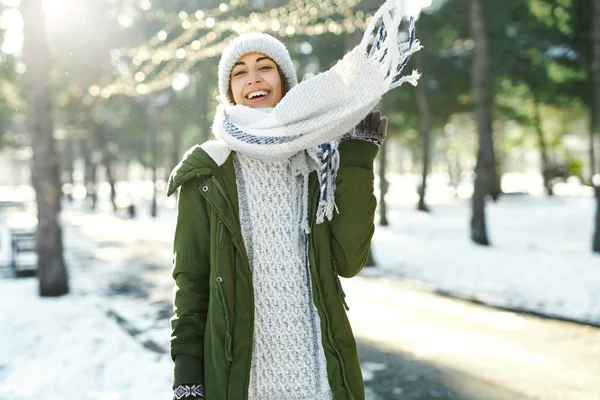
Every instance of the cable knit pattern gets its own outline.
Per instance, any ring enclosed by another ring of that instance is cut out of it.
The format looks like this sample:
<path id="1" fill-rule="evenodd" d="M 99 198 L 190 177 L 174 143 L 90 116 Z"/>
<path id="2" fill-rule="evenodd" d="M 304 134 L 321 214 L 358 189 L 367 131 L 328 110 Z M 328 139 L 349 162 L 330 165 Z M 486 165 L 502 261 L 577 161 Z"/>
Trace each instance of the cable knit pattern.
<path id="1" fill-rule="evenodd" d="M 304 177 L 295 170 L 293 158 L 282 161 L 268 162 L 234 152 L 239 199 L 241 227 L 251 264 L 255 305 L 254 332 L 249 391 L 248 400 L 331 400 L 332 396 L 327 376 L 325 355 L 321 341 L 320 321 L 312 299 L 311 285 L 307 259 L 306 235 L 302 229 L 305 199 L 303 193 Z M 300 156 L 305 157 L 304 152 Z"/>

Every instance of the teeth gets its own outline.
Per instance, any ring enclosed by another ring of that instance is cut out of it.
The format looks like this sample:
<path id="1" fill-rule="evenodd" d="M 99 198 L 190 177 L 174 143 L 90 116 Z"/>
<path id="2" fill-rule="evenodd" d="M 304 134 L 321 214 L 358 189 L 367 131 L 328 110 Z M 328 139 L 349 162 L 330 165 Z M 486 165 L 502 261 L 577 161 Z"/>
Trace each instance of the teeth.
<path id="1" fill-rule="evenodd" d="M 257 92 L 253 92 L 247 96 L 251 99 L 260 96 L 266 96 L 267 94 L 267 92 L 265 91 L 255 91 Z"/>

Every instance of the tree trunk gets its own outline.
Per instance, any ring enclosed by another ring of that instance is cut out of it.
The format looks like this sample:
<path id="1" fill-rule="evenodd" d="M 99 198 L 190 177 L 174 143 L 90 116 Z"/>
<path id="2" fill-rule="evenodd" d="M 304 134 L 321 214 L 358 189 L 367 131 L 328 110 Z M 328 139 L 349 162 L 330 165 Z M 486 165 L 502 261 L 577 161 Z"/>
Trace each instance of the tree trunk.
<path id="1" fill-rule="evenodd" d="M 67 137 L 65 140 L 65 144 L 62 157 L 63 163 L 62 183 L 70 186 L 69 190 L 64 193 L 66 199 L 70 204 L 73 200 L 74 181 L 73 177 L 75 157 L 74 140 L 72 137 Z"/>
<path id="2" fill-rule="evenodd" d="M 541 116 L 539 102 L 534 92 L 534 122 L 538 139 L 538 143 L 540 151 L 541 159 L 542 163 L 541 168 L 543 179 L 544 186 L 546 191 L 549 196 L 553 196 L 552 177 L 552 172 L 550 168 L 547 150 L 547 147 L 542 127 Z"/>
<path id="3" fill-rule="evenodd" d="M 181 150 L 180 152 L 181 144 L 181 132 L 175 128 L 172 133 L 173 144 L 172 151 L 172 155 L 171 170 L 173 170 L 178 164 L 181 158 Z M 177 199 L 178 191 L 174 191 L 176 192 L 172 195 Z M 167 182 L 169 177 L 167 175 Z"/>
<path id="4" fill-rule="evenodd" d="M 476 174 L 474 192 L 472 198 L 472 214 L 470 226 L 471 230 L 471 238 L 473 242 L 483 245 L 490 245 L 487 235 L 485 216 L 485 191 L 483 179 L 480 177 L 480 173 L 476 170 Z"/>
<path id="5" fill-rule="evenodd" d="M 595 226 L 592 243 L 592 248 L 593 252 L 600 253 L 600 183 L 596 182 L 594 187 L 596 203 Z"/>
<path id="6" fill-rule="evenodd" d="M 432 123 L 431 118 L 431 113 L 426 92 L 426 79 L 417 86 L 416 90 L 417 104 L 419 109 L 421 122 L 422 156 L 422 176 L 421 183 L 419 187 L 419 193 L 418 210 L 428 212 L 429 210 L 425 203 L 425 198 L 427 182 L 427 178 L 430 168 L 430 139 Z M 422 54 L 418 53 L 415 56 L 417 68 L 423 73 L 425 67 L 422 58 Z"/>
<path id="7" fill-rule="evenodd" d="M 490 244 L 487 237 L 485 219 L 485 195 L 490 195 L 495 199 L 500 195 L 500 186 L 496 170 L 492 132 L 491 103 L 492 105 L 489 72 L 489 62 L 488 47 L 482 0 L 472 0 L 471 7 L 471 22 L 472 36 L 475 41 L 472 77 L 472 86 L 475 109 L 475 116 L 478 133 L 478 148 L 472 207 L 471 230 L 471 237 L 474 242 L 484 245 Z"/>
<path id="8" fill-rule="evenodd" d="M 203 143 L 209 139 L 210 135 L 210 129 L 211 127 L 208 115 L 211 104 L 211 95 L 208 82 L 208 79 L 206 75 L 203 75 L 199 80 L 196 87 L 196 94 L 200 104 L 199 105 L 200 110 L 199 115 L 200 120 L 199 122 L 200 128 L 199 139 L 199 143 Z"/>
<path id="9" fill-rule="evenodd" d="M 23 55 L 26 68 L 25 77 L 25 95 L 27 103 L 27 128 L 32 137 L 32 145 L 34 154 L 33 161 L 32 179 L 36 194 L 38 213 L 37 242 L 39 289 L 40 296 L 59 296 L 69 292 L 67 271 L 63 256 L 62 233 L 60 222 L 60 185 L 59 160 L 53 136 L 53 127 L 51 93 L 49 75 L 50 63 L 41 0 L 29 0 L 21 2 L 21 12 L 23 17 L 24 31 Z"/>
<path id="10" fill-rule="evenodd" d="M 85 205 L 91 209 L 95 210 L 97 198 L 96 189 L 96 166 L 93 159 L 92 153 L 88 144 L 89 137 L 80 138 L 80 148 L 84 162 L 84 186 L 86 190 Z"/>
<path id="11" fill-rule="evenodd" d="M 367 267 L 372 267 L 376 266 L 375 260 L 374 259 L 372 255 L 372 249 L 369 249 L 369 253 L 367 261 L 365 265 Z"/>
<path id="12" fill-rule="evenodd" d="M 459 156 L 453 154 L 450 148 L 449 144 L 446 144 L 444 150 L 446 167 L 449 178 L 449 183 L 453 189 L 454 197 L 458 197 L 458 188 L 460 185 L 462 170 Z M 446 134 L 446 139 L 444 140 L 448 143 L 453 139 Z"/>
<path id="13" fill-rule="evenodd" d="M 594 132 L 599 128 L 596 128 L 596 104 L 595 106 L 596 100 L 592 99 L 592 103 L 589 108 L 590 116 L 589 127 L 590 131 L 589 142 L 590 149 L 588 154 L 590 167 L 589 168 L 589 176 L 586 177 L 584 171 L 584 176 L 583 178 L 587 183 L 592 184 L 592 180 L 595 172 L 594 164 L 595 166 L 595 151 L 593 147 L 594 141 Z M 595 93 L 592 95 L 595 96 Z"/>
<path id="14" fill-rule="evenodd" d="M 157 192 L 156 183 L 157 179 L 158 157 L 158 127 L 156 126 L 157 118 L 156 119 L 157 107 L 148 106 L 148 120 L 150 131 L 151 148 L 152 158 L 151 164 L 152 172 L 152 187 L 153 192 L 151 204 L 151 208 L 150 212 L 152 217 L 157 217 Z"/>
<path id="15" fill-rule="evenodd" d="M 178 130 L 174 130 L 172 133 L 173 144 L 172 151 L 172 166 L 171 170 L 175 168 L 179 162 L 181 158 L 181 153 L 180 149 L 181 147 L 181 132 Z"/>
<path id="16" fill-rule="evenodd" d="M 594 0 L 594 43 L 593 47 L 594 51 L 594 108 L 595 106 L 594 113 L 595 129 L 591 131 L 594 133 L 600 129 L 600 0 Z M 600 179 L 594 177 L 595 171 L 593 145 L 594 144 L 592 135 L 590 155 L 592 164 L 592 182 L 594 186 L 596 201 L 596 214 L 592 248 L 594 252 L 600 252 Z"/>
<path id="17" fill-rule="evenodd" d="M 387 150 L 388 142 L 384 140 L 379 151 L 379 168 L 380 190 L 379 208 L 380 218 L 380 226 L 388 226 L 389 224 L 387 217 L 387 204 L 385 198 L 388 188 L 388 183 L 386 178 L 387 156 Z"/>
<path id="18" fill-rule="evenodd" d="M 113 172 L 113 148 L 114 143 L 112 139 L 113 137 L 113 128 L 108 121 L 103 121 L 98 127 L 102 150 L 102 163 L 104 164 L 106 171 L 106 178 L 110 187 L 110 199 L 114 212 L 117 212 L 116 197 L 115 178 Z"/>

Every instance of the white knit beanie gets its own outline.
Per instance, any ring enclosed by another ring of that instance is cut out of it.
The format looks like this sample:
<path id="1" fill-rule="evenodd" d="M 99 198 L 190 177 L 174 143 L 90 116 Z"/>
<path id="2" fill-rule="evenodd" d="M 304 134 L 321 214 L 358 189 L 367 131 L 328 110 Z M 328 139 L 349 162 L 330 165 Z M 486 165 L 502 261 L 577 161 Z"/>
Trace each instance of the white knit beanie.
<path id="1" fill-rule="evenodd" d="M 248 53 L 255 52 L 263 53 L 271 58 L 278 65 L 286 80 L 288 89 L 290 89 L 298 83 L 294 66 L 288 51 L 283 43 L 268 34 L 254 32 L 243 34 L 239 36 L 226 46 L 222 53 L 218 69 L 218 83 L 221 102 L 225 104 L 231 104 L 227 97 L 229 87 L 231 71 L 239 58 Z"/>

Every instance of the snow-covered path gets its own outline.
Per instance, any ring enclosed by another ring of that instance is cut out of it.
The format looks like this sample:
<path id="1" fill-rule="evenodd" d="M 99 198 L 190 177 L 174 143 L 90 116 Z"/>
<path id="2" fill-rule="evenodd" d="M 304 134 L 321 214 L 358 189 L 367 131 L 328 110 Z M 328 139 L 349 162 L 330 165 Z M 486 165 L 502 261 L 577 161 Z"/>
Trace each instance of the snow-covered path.
<path id="1" fill-rule="evenodd" d="M 0 399 L 7 400 L 120 400 L 141 398 L 152 399 L 168 399 L 172 396 L 170 371 L 171 363 L 168 355 L 151 352 L 143 347 L 106 315 L 106 304 L 103 298 L 77 290 L 65 297 L 41 300 L 37 295 L 37 282 L 34 278 L 15 281 L 0 281 Z"/>
<path id="2" fill-rule="evenodd" d="M 70 268 L 72 293 L 61 299 L 38 299 L 36 279 L 0 279 L 0 400 L 55 400 L 59 399 L 116 400 L 139 398 L 140 394 L 153 399 L 170 398 L 171 363 L 165 351 L 169 330 L 167 321 L 149 318 L 169 305 L 172 284 L 169 280 L 170 250 L 175 215 L 171 204 L 162 209 L 159 219 L 153 220 L 142 214 L 138 220 L 124 220 L 105 213 L 86 213 L 70 207 L 64 212 L 66 256 Z M 476 299 L 493 304 L 600 325 L 600 257 L 590 252 L 594 201 L 590 195 L 558 196 L 550 199 L 527 196 L 507 196 L 497 203 L 488 205 L 488 233 L 493 244 L 489 249 L 474 245 L 468 239 L 469 204 L 462 200 L 431 201 L 431 214 L 416 213 L 413 205 L 400 196 L 402 186 L 397 184 L 388 196 L 390 227 L 377 226 L 372 248 L 378 267 L 365 269 L 358 280 L 344 281 L 354 313 L 353 323 L 369 313 L 371 305 L 363 292 L 367 286 L 362 279 L 374 276 L 392 281 L 396 278 L 428 289 Z M 138 300 L 122 296 L 107 296 L 107 289 L 136 278 L 152 285 L 148 298 Z M 133 334 L 114 320 L 124 318 L 143 333 Z M 365 322 L 358 321 L 357 335 L 367 340 L 370 333 Z M 415 344 L 415 353 L 431 354 L 432 348 L 425 344 Z M 366 364 L 365 377 L 377 375 L 379 366 Z M 0 265 L 6 260 L 6 248 L 0 245 Z M 502 318 L 495 314 L 485 323 L 502 323 Z M 1 243 L 6 243 L 6 232 L 0 230 Z M 148 265 L 133 265 L 133 259 Z M 384 292 L 393 297 L 392 289 Z"/>
<path id="3" fill-rule="evenodd" d="M 397 277 L 427 285 L 430 289 L 505 307 L 594 324 L 600 325 L 600 255 L 591 253 L 592 227 L 595 203 L 591 196 L 539 198 L 524 195 L 503 197 L 497 204 L 489 203 L 487 207 L 487 227 L 492 246 L 484 247 L 473 244 L 469 239 L 469 222 L 470 210 L 468 201 L 434 205 L 430 214 L 415 212 L 413 206 L 400 205 L 392 206 L 389 213 L 390 227 L 377 226 L 373 243 L 374 257 L 379 266 L 365 270 L 365 274 L 389 277 Z"/>

